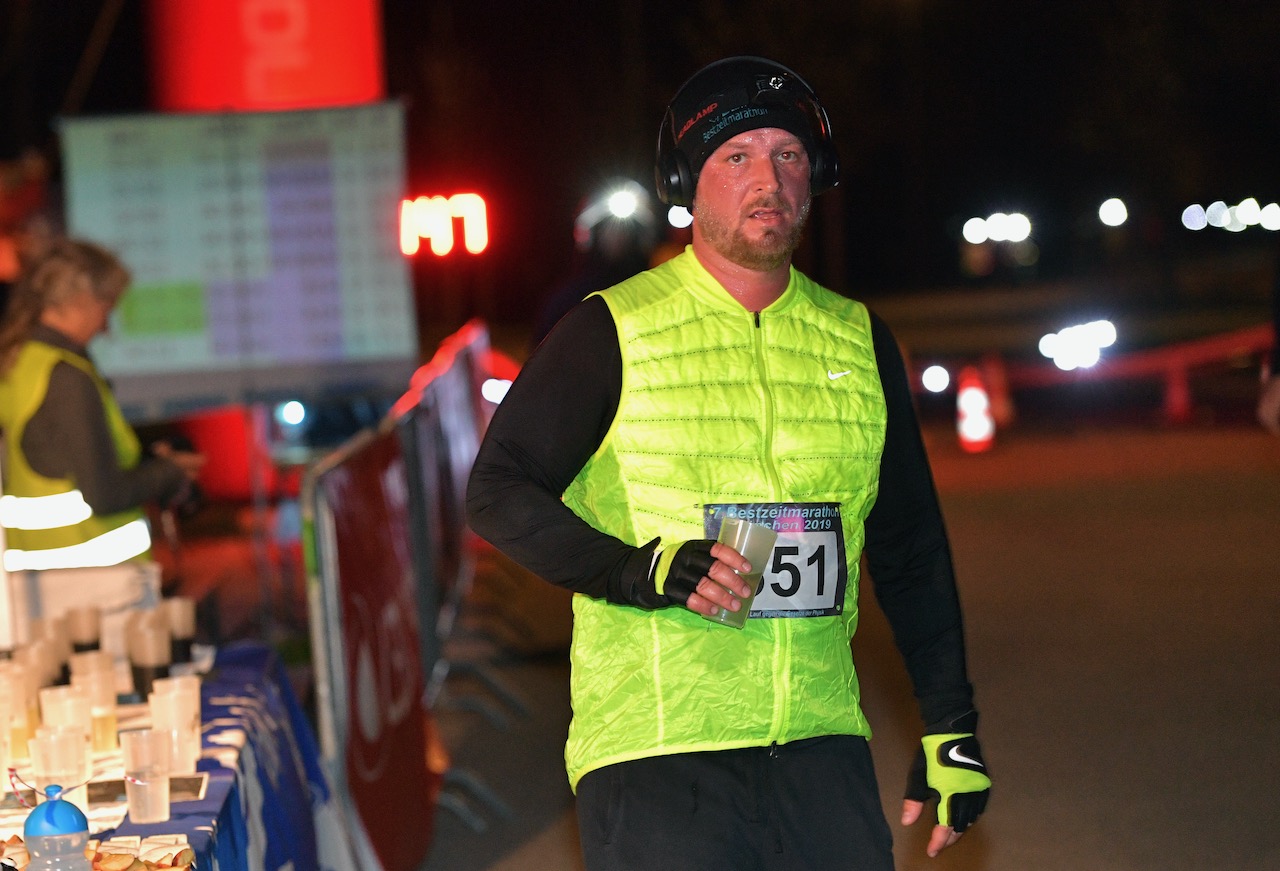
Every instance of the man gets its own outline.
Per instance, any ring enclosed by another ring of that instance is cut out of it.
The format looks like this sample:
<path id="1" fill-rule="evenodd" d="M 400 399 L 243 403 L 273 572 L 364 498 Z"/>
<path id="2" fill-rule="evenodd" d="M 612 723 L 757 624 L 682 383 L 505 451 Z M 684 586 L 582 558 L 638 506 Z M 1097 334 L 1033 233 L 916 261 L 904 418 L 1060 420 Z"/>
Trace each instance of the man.
<path id="1" fill-rule="evenodd" d="M 790 266 L 814 195 L 837 184 L 837 163 L 825 112 L 800 76 L 771 60 L 741 56 L 714 63 L 693 76 L 674 97 L 660 131 L 656 180 L 663 201 L 692 207 L 694 241 L 683 254 L 577 305 L 528 361 L 491 423 L 471 477 L 468 504 L 473 529 L 536 574 L 575 591 L 571 724 L 565 759 L 577 802 L 584 856 L 588 869 L 893 869 L 891 836 L 881 808 L 848 644 L 857 624 L 859 559 L 864 543 L 877 592 L 913 681 L 927 731 L 903 807 L 903 823 L 917 820 L 929 795 L 942 795 L 928 854 L 952 844 L 985 808 L 989 785 L 979 748 L 948 546 L 900 355 L 887 329 L 860 304 L 823 289 Z M 751 568 L 739 553 L 713 540 L 722 518 L 736 515 L 769 521 L 779 536 L 746 627 L 736 631 L 702 619 L 750 592 L 737 573 Z"/>

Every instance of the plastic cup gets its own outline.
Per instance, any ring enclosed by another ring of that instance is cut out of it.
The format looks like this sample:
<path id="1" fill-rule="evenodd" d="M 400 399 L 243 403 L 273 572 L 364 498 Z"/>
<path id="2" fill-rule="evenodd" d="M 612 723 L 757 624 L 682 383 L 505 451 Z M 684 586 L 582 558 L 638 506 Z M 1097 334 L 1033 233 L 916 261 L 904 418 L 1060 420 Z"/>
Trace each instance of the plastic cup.
<path id="1" fill-rule="evenodd" d="M 68 609 L 65 615 L 66 627 L 75 653 L 97 650 L 100 644 L 101 626 L 101 609 L 95 606 L 80 606 Z"/>
<path id="2" fill-rule="evenodd" d="M 88 651 L 73 653 L 69 661 L 69 667 L 70 675 L 73 680 L 77 677 L 91 672 L 100 671 L 114 676 L 116 665 L 114 656 L 109 652 L 102 650 Z"/>
<path id="3" fill-rule="evenodd" d="M 37 717 L 31 713 L 32 707 L 29 703 L 29 686 L 31 681 L 25 666 L 15 660 L 0 661 L 0 686 L 9 699 L 8 729 L 9 733 L 9 749 L 11 761 L 28 758 L 28 742 L 34 731 Z"/>
<path id="4" fill-rule="evenodd" d="M 154 679 L 168 677 L 171 658 L 171 644 L 167 622 L 159 622 L 152 614 L 144 614 L 131 625 L 128 646 L 135 692 L 144 699 L 151 690 Z"/>
<path id="5" fill-rule="evenodd" d="M 170 815 L 170 781 L 172 737 L 167 730 L 151 729 L 123 730 L 119 735 L 124 771 L 128 815 L 134 823 L 152 823 L 168 821 Z"/>
<path id="6" fill-rule="evenodd" d="M 63 788 L 63 797 L 87 813 L 89 808 L 87 784 L 92 774 L 92 759 L 88 724 L 83 727 L 41 727 L 29 741 L 30 754 L 35 786 L 39 796 L 43 796 L 47 787 L 57 784 Z"/>
<path id="7" fill-rule="evenodd" d="M 5 680 L 0 680 L 0 771 L 7 772 L 13 761 L 11 753 L 11 726 L 13 714 L 13 700 L 11 683 Z"/>
<path id="8" fill-rule="evenodd" d="M 200 739 L 201 735 L 200 704 L 197 681 L 195 694 L 185 687 L 170 684 L 167 692 L 163 689 L 151 692 L 147 698 L 153 729 L 172 732 L 174 744 L 169 771 L 174 774 L 194 774 L 201 751 Z"/>
<path id="9" fill-rule="evenodd" d="M 116 736 L 117 724 L 115 678 L 113 671 L 97 668 L 77 673 L 73 673 L 71 687 L 83 690 L 90 698 L 92 722 L 92 740 L 94 752 L 110 752 L 118 747 Z"/>
<path id="10" fill-rule="evenodd" d="M 42 723 L 47 726 L 59 727 L 68 726 L 89 729 L 92 718 L 92 698 L 84 686 L 53 686 L 40 689 L 38 695 Z"/>
<path id="11" fill-rule="evenodd" d="M 163 600 L 161 604 L 166 617 L 171 639 L 171 662 L 175 664 L 191 662 L 192 648 L 196 632 L 196 601 L 188 597 L 175 596 Z"/>
<path id="12" fill-rule="evenodd" d="M 751 593 L 746 598 L 738 597 L 742 607 L 737 612 L 722 607 L 716 613 L 704 618 L 717 623 L 739 629 L 743 628 L 777 538 L 777 533 L 770 527 L 744 520 L 737 517 L 725 517 L 722 522 L 717 541 L 732 548 L 743 556 L 752 565 L 749 573 L 737 573 L 751 587 Z"/>

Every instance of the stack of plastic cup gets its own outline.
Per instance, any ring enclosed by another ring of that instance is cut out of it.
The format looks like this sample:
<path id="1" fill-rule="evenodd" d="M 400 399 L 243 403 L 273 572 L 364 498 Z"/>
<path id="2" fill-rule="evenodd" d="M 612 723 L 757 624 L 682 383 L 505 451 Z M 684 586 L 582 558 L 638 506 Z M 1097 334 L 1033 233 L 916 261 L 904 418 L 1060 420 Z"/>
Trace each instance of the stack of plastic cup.
<path id="1" fill-rule="evenodd" d="M 72 666 L 71 687 L 82 691 L 89 697 L 91 709 L 91 728 L 94 753 L 103 753 L 115 750 L 118 746 L 116 734 L 117 726 L 115 677 L 109 657 L 95 657 L 79 665 L 73 656 Z M 85 657 L 92 654 L 79 654 Z"/>
<path id="2" fill-rule="evenodd" d="M 8 735 L 10 758 L 16 760 L 28 758 L 28 742 L 38 724 L 38 710 L 34 710 L 29 702 L 30 694 L 30 681 L 25 665 L 15 660 L 0 662 L 0 686 L 4 687 L 9 700 Z"/>
<path id="3" fill-rule="evenodd" d="M 190 774 L 196 772 L 196 764 L 201 754 L 201 710 L 199 678 L 194 674 L 154 680 L 153 691 L 147 696 L 153 730 L 172 730 L 174 743 L 171 772 L 175 774 Z"/>
<path id="4" fill-rule="evenodd" d="M 11 739 L 12 733 L 11 724 L 13 712 L 13 688 L 10 680 L 0 677 L 0 771 L 6 772 L 13 763 L 13 758 L 11 752 Z"/>
<path id="5" fill-rule="evenodd" d="M 167 618 L 158 608 L 150 611 L 140 611 L 131 616 L 127 629 L 128 653 L 131 664 L 135 692 L 144 700 L 151 691 L 151 685 L 155 679 L 168 677 L 171 660 L 171 644 Z"/>
<path id="6" fill-rule="evenodd" d="M 101 638 L 101 609 L 91 605 L 70 608 L 65 615 L 67 632 L 75 654 L 99 649 Z"/>
<path id="7" fill-rule="evenodd" d="M 171 638 L 171 665 L 186 664 L 192 661 L 192 648 L 196 633 L 196 615 L 195 600 L 188 597 L 175 596 L 163 599 L 161 606 L 166 616 Z"/>
<path id="8" fill-rule="evenodd" d="M 49 683 L 64 683 L 67 679 L 67 662 L 72 652 L 72 642 L 68 632 L 66 616 L 61 616 L 33 619 L 30 626 L 31 636 L 28 645 L 35 645 L 42 643 L 48 646 L 41 652 L 48 658 L 47 673 Z"/>

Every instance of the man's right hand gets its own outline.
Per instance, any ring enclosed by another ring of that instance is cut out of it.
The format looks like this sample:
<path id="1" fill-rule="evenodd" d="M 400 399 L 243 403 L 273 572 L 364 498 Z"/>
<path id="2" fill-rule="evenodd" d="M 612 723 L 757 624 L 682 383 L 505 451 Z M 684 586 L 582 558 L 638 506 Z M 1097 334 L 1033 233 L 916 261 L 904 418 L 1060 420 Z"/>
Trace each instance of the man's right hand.
<path id="1" fill-rule="evenodd" d="M 748 596 L 751 588 L 736 572 L 749 570 L 749 564 L 738 552 L 727 546 L 710 540 L 689 540 L 659 550 L 648 577 L 648 589 L 632 591 L 632 605 L 652 610 L 677 604 L 705 616 L 716 614 L 722 606 L 736 611 L 742 606 L 738 597 Z"/>

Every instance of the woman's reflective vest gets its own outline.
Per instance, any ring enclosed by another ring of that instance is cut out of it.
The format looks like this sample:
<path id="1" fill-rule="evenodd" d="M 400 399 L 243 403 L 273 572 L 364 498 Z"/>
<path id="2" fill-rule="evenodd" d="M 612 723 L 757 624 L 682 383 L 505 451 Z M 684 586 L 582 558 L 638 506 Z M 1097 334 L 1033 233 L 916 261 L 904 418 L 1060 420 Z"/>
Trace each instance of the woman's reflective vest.
<path id="1" fill-rule="evenodd" d="M 93 379 L 101 398 L 121 469 L 136 467 L 141 455 L 140 443 L 122 413 L 110 389 L 91 362 L 77 354 L 36 340 L 25 343 L 12 369 L 0 383 L 0 425 L 5 435 L 5 492 L 0 498 L 0 523 L 5 533 L 4 567 L 6 571 L 37 570 L 111 565 L 148 556 L 151 543 L 147 522 L 141 507 L 107 515 L 94 515 L 73 480 L 44 477 L 31 468 L 21 448 L 25 428 L 45 399 L 52 370 L 61 361 L 77 367 Z"/>
<path id="2" fill-rule="evenodd" d="M 587 772 L 609 764 L 663 754 L 757 746 L 829 734 L 868 735 L 849 645 L 857 623 L 858 566 L 864 539 L 863 524 L 877 493 L 886 414 L 866 307 L 828 291 L 793 269 L 785 294 L 758 315 L 742 308 L 687 252 L 602 294 L 617 325 L 623 368 L 618 414 L 602 444 L 563 496 L 567 505 L 597 528 L 637 547 L 659 536 L 664 544 L 714 537 L 705 523 L 712 504 L 838 504 L 847 583 L 836 613 L 824 616 L 752 617 L 741 631 L 715 625 L 680 607 L 648 611 L 576 595 L 572 653 L 572 720 L 565 757 L 572 787 Z"/>

